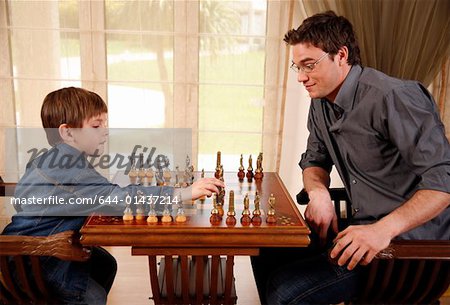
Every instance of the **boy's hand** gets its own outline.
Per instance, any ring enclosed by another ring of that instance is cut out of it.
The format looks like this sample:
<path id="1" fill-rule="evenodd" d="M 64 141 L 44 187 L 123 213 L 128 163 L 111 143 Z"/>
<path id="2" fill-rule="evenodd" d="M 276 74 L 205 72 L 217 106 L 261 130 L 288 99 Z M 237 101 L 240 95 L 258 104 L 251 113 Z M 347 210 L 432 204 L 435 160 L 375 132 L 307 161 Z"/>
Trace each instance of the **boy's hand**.
<path id="1" fill-rule="evenodd" d="M 182 191 L 182 201 L 190 200 L 194 200 L 204 196 L 210 197 L 214 193 L 219 193 L 218 187 L 225 187 L 224 182 L 215 178 L 202 178 L 193 183 L 190 187 L 187 188 Z"/>

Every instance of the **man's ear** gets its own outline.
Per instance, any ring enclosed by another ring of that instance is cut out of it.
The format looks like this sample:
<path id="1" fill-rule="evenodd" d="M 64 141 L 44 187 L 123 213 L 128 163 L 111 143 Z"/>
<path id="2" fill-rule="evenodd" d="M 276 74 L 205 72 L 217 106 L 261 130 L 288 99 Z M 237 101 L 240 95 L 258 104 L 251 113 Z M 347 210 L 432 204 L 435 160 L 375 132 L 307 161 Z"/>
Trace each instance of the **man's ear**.
<path id="1" fill-rule="evenodd" d="M 340 48 L 337 53 L 337 57 L 340 65 L 345 64 L 347 64 L 348 58 L 348 48 L 345 46 L 344 46 Z"/>
<path id="2" fill-rule="evenodd" d="M 61 138 L 64 142 L 72 142 L 73 140 L 73 138 L 71 130 L 69 126 L 70 125 L 65 124 L 61 124 L 58 129 L 59 130 L 59 134 Z"/>

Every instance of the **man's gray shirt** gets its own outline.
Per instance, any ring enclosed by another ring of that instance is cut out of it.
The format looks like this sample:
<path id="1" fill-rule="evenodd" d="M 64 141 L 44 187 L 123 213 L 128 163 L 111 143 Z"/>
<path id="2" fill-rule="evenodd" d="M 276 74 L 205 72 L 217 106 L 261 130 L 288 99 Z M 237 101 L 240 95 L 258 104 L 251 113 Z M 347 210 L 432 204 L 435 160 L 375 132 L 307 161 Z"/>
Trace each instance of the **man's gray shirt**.
<path id="1" fill-rule="evenodd" d="M 433 99 L 425 88 L 417 82 L 402 80 L 390 77 L 376 70 L 353 65 L 333 103 L 323 99 L 312 99 L 308 121 L 309 136 L 307 148 L 299 163 L 302 168 L 317 166 L 329 171 L 335 165 L 344 184 L 352 203 L 353 213 L 353 223 L 368 223 L 378 220 L 400 206 L 418 190 L 424 189 L 441 191 L 450 193 L 450 146 Z M 448 207 L 440 215 L 425 224 L 399 236 L 406 239 L 450 239 L 450 208 Z"/>

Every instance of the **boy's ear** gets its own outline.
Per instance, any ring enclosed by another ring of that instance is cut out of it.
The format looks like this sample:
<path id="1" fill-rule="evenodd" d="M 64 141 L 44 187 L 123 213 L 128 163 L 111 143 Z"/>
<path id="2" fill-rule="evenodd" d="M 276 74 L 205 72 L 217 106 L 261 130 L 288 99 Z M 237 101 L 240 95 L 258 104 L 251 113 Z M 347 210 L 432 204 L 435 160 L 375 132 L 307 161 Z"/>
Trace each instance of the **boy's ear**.
<path id="1" fill-rule="evenodd" d="M 73 138 L 71 130 L 69 126 L 70 125 L 65 124 L 61 124 L 58 129 L 59 130 L 59 134 L 61 138 L 64 142 L 69 142 L 73 141 Z"/>

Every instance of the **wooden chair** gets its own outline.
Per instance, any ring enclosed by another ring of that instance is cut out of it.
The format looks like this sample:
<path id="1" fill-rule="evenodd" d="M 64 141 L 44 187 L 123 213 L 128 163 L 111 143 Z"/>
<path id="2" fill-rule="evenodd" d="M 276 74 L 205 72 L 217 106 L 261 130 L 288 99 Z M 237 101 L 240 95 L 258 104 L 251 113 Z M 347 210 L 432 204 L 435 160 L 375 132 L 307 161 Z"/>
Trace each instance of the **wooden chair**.
<path id="1" fill-rule="evenodd" d="M 40 260 L 40 256 L 52 256 L 63 260 L 76 261 L 86 261 L 90 255 L 90 250 L 81 246 L 79 242 L 79 235 L 71 231 L 67 231 L 45 237 L 6 235 L 0 235 L 0 304 L 54 304 L 58 302 L 53 299 L 48 289 L 42 276 Z"/>
<path id="2" fill-rule="evenodd" d="M 450 281 L 450 240 L 393 240 L 389 247 L 381 251 L 372 262 L 368 265 L 366 274 L 361 291 L 352 304 L 439 304 L 439 299 L 449 287 Z M 350 218 L 351 204 L 344 188 L 337 189 L 329 189 L 338 217 L 340 231 L 348 225 Z M 297 195 L 297 203 L 306 205 L 309 201 L 307 192 L 303 190 Z"/>

